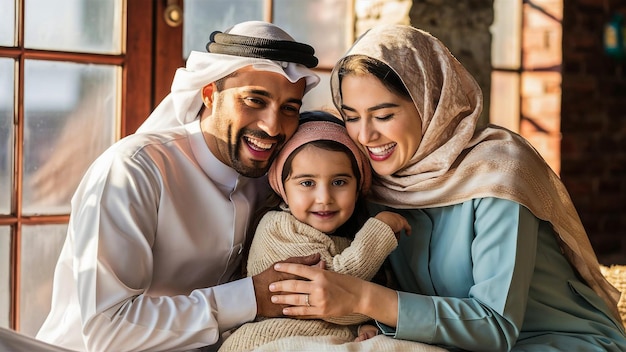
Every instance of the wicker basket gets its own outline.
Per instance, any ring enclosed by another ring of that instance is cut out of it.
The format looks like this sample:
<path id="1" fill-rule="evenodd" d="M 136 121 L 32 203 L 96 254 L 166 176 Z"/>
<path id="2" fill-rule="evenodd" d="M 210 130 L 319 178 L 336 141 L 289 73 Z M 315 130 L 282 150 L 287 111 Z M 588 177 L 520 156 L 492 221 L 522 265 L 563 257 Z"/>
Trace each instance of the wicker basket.
<path id="1" fill-rule="evenodd" d="M 601 265 L 600 268 L 602 273 L 612 285 L 618 289 L 622 294 L 622 295 L 618 303 L 618 309 L 622 319 L 622 322 L 626 328 L 626 265 L 612 265 L 609 267 Z"/>

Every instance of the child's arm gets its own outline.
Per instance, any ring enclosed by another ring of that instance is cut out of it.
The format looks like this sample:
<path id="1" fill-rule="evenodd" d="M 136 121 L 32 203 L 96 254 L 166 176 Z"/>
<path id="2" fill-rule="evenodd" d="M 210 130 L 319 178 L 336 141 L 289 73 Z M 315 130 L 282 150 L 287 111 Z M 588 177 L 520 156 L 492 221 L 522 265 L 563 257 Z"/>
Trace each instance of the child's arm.
<path id="1" fill-rule="evenodd" d="M 408 233 L 410 233 L 410 227 L 406 219 L 398 214 L 389 212 L 381 212 L 375 218 L 370 218 L 356 235 L 350 246 L 327 262 L 327 269 L 341 273 L 361 278 L 368 281 L 373 278 L 387 257 L 397 246 L 397 240 L 395 231 L 399 233 L 403 228 Z M 351 314 L 346 316 L 322 318 L 323 320 L 340 325 L 351 325 L 361 323 L 370 319 L 369 317 L 359 314 Z"/>
<path id="2" fill-rule="evenodd" d="M 332 257 L 332 261 L 327 261 L 327 269 L 341 273 L 352 275 L 368 281 L 372 279 L 379 269 L 388 255 L 397 247 L 397 236 L 403 229 L 409 235 L 411 230 L 405 218 L 398 214 L 386 211 L 378 214 L 373 218 L 370 218 L 356 235 L 349 247 L 339 254 Z"/>
<path id="3" fill-rule="evenodd" d="M 247 265 L 247 272 L 248 276 L 256 275 L 271 266 L 276 262 L 285 260 L 291 257 L 299 257 L 319 253 L 323 261 L 328 262 L 335 255 L 340 253 L 344 246 L 338 245 L 327 235 L 311 227 L 296 220 L 291 214 L 281 211 L 269 211 L 260 221 L 251 244 Z"/>
<path id="4" fill-rule="evenodd" d="M 344 250 L 332 241 L 331 237 L 316 230 L 309 226 L 295 220 L 292 215 L 284 212 L 271 211 L 265 215 L 260 222 L 251 245 L 247 266 L 249 276 L 253 275 L 264 270 L 276 262 L 284 260 L 290 257 L 320 253 L 322 260 L 326 261 L 327 269 L 356 276 L 368 280 L 373 277 L 388 255 L 397 245 L 397 240 L 391 226 L 376 218 L 370 218 L 356 235 L 354 241 Z M 336 324 L 347 325 L 357 324 L 371 319 L 363 315 L 354 314 L 343 317 L 332 317 L 323 319 Z"/>
<path id="5" fill-rule="evenodd" d="M 359 326 L 357 332 L 357 336 L 354 341 L 355 342 L 360 342 L 371 338 L 374 337 L 379 334 L 379 330 L 377 326 L 370 324 L 364 324 Z"/>
<path id="6" fill-rule="evenodd" d="M 399 238 L 400 233 L 403 229 L 408 237 L 411 233 L 411 228 L 407 221 L 404 217 L 399 214 L 393 212 L 387 211 L 381 211 L 374 217 L 384 222 L 391 227 L 392 231 L 396 234 L 396 238 Z"/>

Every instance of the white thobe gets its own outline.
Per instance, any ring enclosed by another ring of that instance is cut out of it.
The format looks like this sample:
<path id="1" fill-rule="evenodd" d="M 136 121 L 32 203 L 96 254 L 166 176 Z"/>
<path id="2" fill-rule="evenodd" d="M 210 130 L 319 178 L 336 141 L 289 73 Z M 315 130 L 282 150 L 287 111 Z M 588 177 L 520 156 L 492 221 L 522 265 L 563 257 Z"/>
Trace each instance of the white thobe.
<path id="1" fill-rule="evenodd" d="M 251 278 L 228 282 L 238 275 L 246 233 L 258 199 L 262 200 L 269 188 L 266 177 L 253 179 L 240 176 L 236 171 L 218 161 L 208 149 L 197 121 L 156 134 L 142 133 L 129 136 L 115 144 L 94 162 L 85 175 L 74 196 L 67 237 L 55 270 L 51 311 L 36 338 L 70 349 L 95 351 L 182 350 L 213 344 L 218 341 L 220 333 L 255 318 L 256 302 Z"/>

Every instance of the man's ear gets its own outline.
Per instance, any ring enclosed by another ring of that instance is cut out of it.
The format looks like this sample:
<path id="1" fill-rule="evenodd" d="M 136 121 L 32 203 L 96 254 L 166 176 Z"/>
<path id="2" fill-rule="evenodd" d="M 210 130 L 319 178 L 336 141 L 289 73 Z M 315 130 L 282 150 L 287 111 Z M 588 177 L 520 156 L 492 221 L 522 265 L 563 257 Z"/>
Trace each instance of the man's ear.
<path id="1" fill-rule="evenodd" d="M 211 107 L 213 100 L 213 93 L 217 91 L 216 88 L 214 81 L 204 86 L 201 91 L 202 96 L 202 100 L 204 104 L 207 108 L 211 108 Z"/>

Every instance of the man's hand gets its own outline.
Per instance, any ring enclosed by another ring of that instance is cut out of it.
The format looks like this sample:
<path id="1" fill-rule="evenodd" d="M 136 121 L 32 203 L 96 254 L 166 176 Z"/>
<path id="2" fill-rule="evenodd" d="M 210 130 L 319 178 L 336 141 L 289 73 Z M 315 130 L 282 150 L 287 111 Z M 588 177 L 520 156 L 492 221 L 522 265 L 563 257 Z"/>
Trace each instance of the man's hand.
<path id="1" fill-rule="evenodd" d="M 286 305 L 280 305 L 271 302 L 271 296 L 278 293 L 269 291 L 269 285 L 274 282 L 293 279 L 301 279 L 300 277 L 290 274 L 275 271 L 273 265 L 264 271 L 252 277 L 255 293 L 257 305 L 257 316 L 272 317 L 283 316 L 282 311 Z M 323 262 L 320 262 L 320 254 L 316 253 L 305 257 L 293 257 L 281 262 L 288 263 L 296 263 L 310 266 L 315 265 L 323 265 Z"/>

